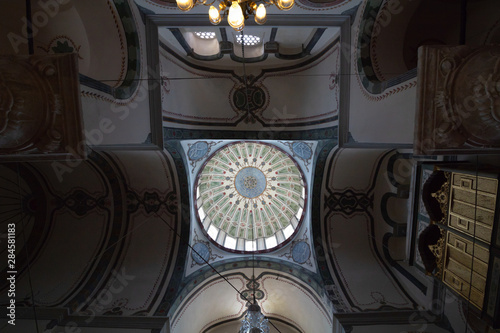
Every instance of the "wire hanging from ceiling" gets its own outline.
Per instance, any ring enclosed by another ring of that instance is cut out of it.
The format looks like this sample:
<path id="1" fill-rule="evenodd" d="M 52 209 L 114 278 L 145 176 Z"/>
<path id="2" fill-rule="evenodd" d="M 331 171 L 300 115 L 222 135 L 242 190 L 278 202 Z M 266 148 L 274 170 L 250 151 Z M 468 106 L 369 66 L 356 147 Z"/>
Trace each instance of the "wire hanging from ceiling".
<path id="1" fill-rule="evenodd" d="M 248 307 L 247 314 L 242 322 L 242 327 L 240 331 L 244 333 L 244 326 L 249 326 L 251 320 L 252 324 L 253 328 L 257 328 L 253 325 L 258 324 L 260 327 L 261 323 L 266 328 L 264 329 L 259 331 L 265 333 L 269 331 L 269 329 L 266 323 L 270 323 L 277 331 L 281 333 L 279 329 L 262 314 L 256 300 L 256 287 L 255 266 L 255 245 L 256 247 L 255 235 L 256 233 L 254 229 L 253 220 L 252 221 L 252 237 L 253 239 L 252 246 L 254 249 L 252 252 L 252 275 L 251 279 L 252 289 L 253 303 Z M 242 41 L 241 46 L 242 52 L 242 56 L 243 78 L 245 88 L 246 100 L 247 117 L 251 117 L 250 104 L 250 98 L 247 73 L 246 72 L 244 33 L 242 29 L 240 32 Z M 249 329 L 253 330 L 250 326 Z"/>

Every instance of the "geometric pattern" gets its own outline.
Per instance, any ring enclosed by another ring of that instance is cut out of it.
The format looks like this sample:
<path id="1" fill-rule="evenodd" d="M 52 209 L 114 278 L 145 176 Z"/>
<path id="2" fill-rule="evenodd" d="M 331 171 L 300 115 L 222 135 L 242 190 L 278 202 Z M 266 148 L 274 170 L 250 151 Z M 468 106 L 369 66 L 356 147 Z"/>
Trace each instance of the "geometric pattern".
<path id="1" fill-rule="evenodd" d="M 129 190 L 126 195 L 127 212 L 132 213 L 136 212 L 140 206 L 143 206 L 146 213 L 157 213 L 163 205 L 169 213 L 174 214 L 177 212 L 177 198 L 176 193 L 172 191 L 168 193 L 162 198 L 158 193 L 154 192 L 144 192 L 142 197 L 138 194 Z"/>
<path id="2" fill-rule="evenodd" d="M 305 200 L 305 181 L 300 170 L 291 157 L 273 145 L 261 142 L 238 142 L 224 146 L 209 158 L 198 176 L 195 186 L 197 209 L 199 219 L 205 230 L 213 240 L 220 238 L 212 231 L 221 232 L 235 240 L 250 241 L 257 241 L 253 250 L 260 250 L 264 247 L 259 245 L 259 239 L 276 237 L 275 246 L 286 240 L 282 230 L 291 229 L 290 236 L 297 226 L 302 217 Z M 224 247 L 224 242 L 217 242 Z"/>
<path id="3" fill-rule="evenodd" d="M 325 198 L 325 202 L 327 207 L 332 211 L 337 212 L 341 212 L 344 216 L 349 216 L 355 213 L 363 213 L 368 211 L 368 209 L 373 208 L 373 194 L 369 196 L 365 193 L 358 192 L 357 193 L 350 189 L 343 192 L 333 192 L 329 197 Z"/>
<path id="4" fill-rule="evenodd" d="M 224 258 L 221 256 L 213 253 L 208 241 L 199 240 L 196 230 L 194 230 L 195 236 L 192 241 L 193 245 L 191 251 L 191 257 L 193 260 L 190 267 L 197 265 L 203 265 L 218 258 Z"/>
<path id="5" fill-rule="evenodd" d="M 210 153 L 211 147 L 221 142 L 222 141 L 212 142 L 202 141 L 198 141 L 193 144 L 188 144 L 188 150 L 187 154 L 190 161 L 190 163 L 192 167 L 192 172 L 194 172 L 194 170 L 198 161 L 202 160 L 204 158 Z"/>
<path id="6" fill-rule="evenodd" d="M 63 200 L 59 199 L 59 206 L 63 205 L 70 209 L 79 216 L 84 216 L 90 211 L 97 207 L 101 208 L 105 208 L 104 196 L 97 199 L 94 198 L 82 190 L 78 189 L 71 193 L 68 197 Z"/>
<path id="7" fill-rule="evenodd" d="M 313 156 L 312 145 L 312 143 L 302 142 L 304 141 L 292 142 L 294 143 L 279 141 L 282 143 L 288 145 L 293 155 L 293 157 L 301 159 L 304 163 L 307 171 L 309 171 L 308 167 Z"/>
<path id="8" fill-rule="evenodd" d="M 311 249 L 309 244 L 309 240 L 307 236 L 307 230 L 306 228 L 302 239 L 296 239 L 292 242 L 289 253 L 285 253 L 279 257 L 285 257 L 290 260 L 290 259 L 299 264 L 307 264 L 312 267 L 311 256 Z"/>
<path id="9" fill-rule="evenodd" d="M 256 300 L 260 300 L 264 298 L 265 294 L 260 288 L 260 285 L 256 280 L 254 276 L 252 276 L 252 277 L 246 286 L 248 288 L 240 293 L 240 298 L 249 302 L 253 302 L 254 298 Z"/>

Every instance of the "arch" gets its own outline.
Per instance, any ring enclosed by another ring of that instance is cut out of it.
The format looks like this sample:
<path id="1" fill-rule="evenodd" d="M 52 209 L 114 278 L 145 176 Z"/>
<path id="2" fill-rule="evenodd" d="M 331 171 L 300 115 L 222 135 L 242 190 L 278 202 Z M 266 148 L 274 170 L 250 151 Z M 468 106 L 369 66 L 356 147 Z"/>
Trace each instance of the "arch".
<path id="1" fill-rule="evenodd" d="M 239 293 L 246 295 L 252 285 L 252 270 L 251 265 L 241 269 L 241 260 L 235 262 L 238 267 L 224 271 L 221 276 L 216 274 L 205 275 L 190 283 L 193 287 L 190 291 L 177 300 L 178 304 L 170 316 L 171 332 L 217 332 L 216 327 L 222 327 L 242 318 L 246 309 L 247 302 Z M 280 270 L 266 267 L 266 261 L 257 261 L 255 271 L 255 286 L 257 301 L 261 307 L 262 311 L 270 320 L 285 323 L 289 332 L 326 332 L 332 330 L 332 309 L 325 301 L 323 297 L 310 287 L 310 285 L 293 275 Z M 213 306 L 213 299 L 217 299 L 217 307 Z M 218 265 L 218 269 L 230 265 Z M 309 311 L 313 307 L 317 311 Z"/>

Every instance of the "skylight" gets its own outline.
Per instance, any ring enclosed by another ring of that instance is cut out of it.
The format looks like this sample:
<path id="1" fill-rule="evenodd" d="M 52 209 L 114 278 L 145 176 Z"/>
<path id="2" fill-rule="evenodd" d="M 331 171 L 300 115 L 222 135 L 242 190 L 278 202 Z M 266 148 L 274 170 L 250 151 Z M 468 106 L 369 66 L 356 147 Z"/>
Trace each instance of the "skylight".
<path id="1" fill-rule="evenodd" d="M 247 46 L 254 46 L 260 44 L 261 40 L 261 38 L 257 36 L 251 35 L 243 35 L 243 37 L 240 35 L 236 35 L 237 43 L 241 45 L 243 40 L 244 45 Z"/>
<path id="2" fill-rule="evenodd" d="M 214 32 L 195 32 L 195 35 L 200 38 L 203 39 L 214 39 L 216 37 L 216 33 Z"/>

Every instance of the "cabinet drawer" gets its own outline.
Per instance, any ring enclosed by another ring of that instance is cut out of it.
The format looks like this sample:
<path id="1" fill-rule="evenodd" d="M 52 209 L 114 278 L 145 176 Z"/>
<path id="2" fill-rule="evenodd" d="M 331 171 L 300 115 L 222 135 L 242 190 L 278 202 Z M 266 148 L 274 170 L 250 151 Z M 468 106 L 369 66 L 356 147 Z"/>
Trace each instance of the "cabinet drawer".
<path id="1" fill-rule="evenodd" d="M 482 176 L 477 177 L 474 175 L 458 173 L 453 173 L 452 185 L 457 187 L 461 187 L 461 188 L 474 190 L 479 189 L 480 191 L 496 195 L 498 186 L 498 180 L 493 178 L 481 177 Z"/>
<path id="2" fill-rule="evenodd" d="M 483 293 L 485 291 L 486 281 L 486 276 L 482 276 L 479 272 L 473 271 L 471 276 L 471 270 L 457 261 L 453 260 L 453 258 L 449 258 L 446 265 L 446 269 L 465 282 L 471 285 Z M 471 282 L 471 278 L 472 276 L 472 284 Z"/>
<path id="3" fill-rule="evenodd" d="M 451 272 L 447 270 L 445 270 L 443 275 L 443 279 L 445 283 L 451 288 L 470 301 L 474 305 L 481 310 L 483 306 L 484 298 L 484 294 L 473 287 L 471 289 L 470 285 Z"/>
<path id="4" fill-rule="evenodd" d="M 447 236 L 447 244 L 452 247 L 471 256 L 473 256 L 478 259 L 487 264 L 489 260 L 489 249 L 483 247 L 475 243 L 474 247 L 472 242 L 448 231 Z"/>
<path id="5" fill-rule="evenodd" d="M 450 212 L 448 224 L 451 227 L 463 233 L 465 233 L 473 237 L 480 239 L 489 244 L 491 240 L 492 229 L 489 227 L 479 223 L 474 223 L 473 219 L 469 219 L 453 212 Z"/>

